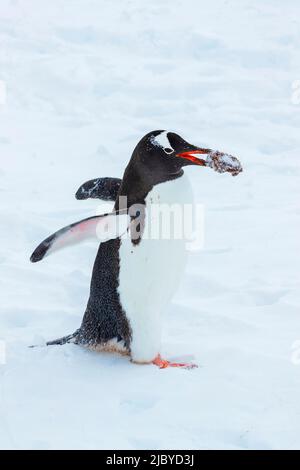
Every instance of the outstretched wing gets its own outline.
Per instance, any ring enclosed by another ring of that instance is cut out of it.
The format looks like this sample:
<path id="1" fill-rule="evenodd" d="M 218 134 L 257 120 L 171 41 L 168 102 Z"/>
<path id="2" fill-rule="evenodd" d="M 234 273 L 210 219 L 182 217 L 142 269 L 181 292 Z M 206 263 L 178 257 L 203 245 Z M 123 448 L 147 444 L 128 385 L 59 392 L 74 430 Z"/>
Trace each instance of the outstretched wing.
<path id="1" fill-rule="evenodd" d="M 90 198 L 101 199 L 105 201 L 115 201 L 121 184 L 122 180 L 118 178 L 114 178 L 104 177 L 106 178 L 101 178 L 90 180 L 81 185 L 77 191 L 75 197 L 80 200 L 86 199 Z"/>
<path id="2" fill-rule="evenodd" d="M 41 260 L 46 256 L 53 252 L 74 244 L 79 243 L 87 239 L 94 238 L 101 242 L 119 237 L 126 233 L 130 219 L 127 213 L 119 214 L 111 213 L 98 216 L 93 216 L 67 226 L 59 230 L 44 240 L 34 251 L 30 259 L 33 263 Z"/>

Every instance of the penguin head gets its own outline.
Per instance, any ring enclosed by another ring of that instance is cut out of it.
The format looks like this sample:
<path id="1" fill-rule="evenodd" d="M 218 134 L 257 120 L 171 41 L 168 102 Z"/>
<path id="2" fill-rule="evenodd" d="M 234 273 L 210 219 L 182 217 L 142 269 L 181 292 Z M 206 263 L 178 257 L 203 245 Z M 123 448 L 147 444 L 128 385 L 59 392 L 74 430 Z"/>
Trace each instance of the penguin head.
<path id="1" fill-rule="evenodd" d="M 238 160 L 234 157 L 225 153 L 193 145 L 189 143 L 176 133 L 161 130 L 157 130 L 149 133 L 142 138 L 134 150 L 132 158 L 139 166 L 148 177 L 153 179 L 154 184 L 180 176 L 183 172 L 183 167 L 192 165 L 203 167 L 210 167 L 219 172 L 229 172 L 233 175 L 238 174 L 242 169 Z"/>

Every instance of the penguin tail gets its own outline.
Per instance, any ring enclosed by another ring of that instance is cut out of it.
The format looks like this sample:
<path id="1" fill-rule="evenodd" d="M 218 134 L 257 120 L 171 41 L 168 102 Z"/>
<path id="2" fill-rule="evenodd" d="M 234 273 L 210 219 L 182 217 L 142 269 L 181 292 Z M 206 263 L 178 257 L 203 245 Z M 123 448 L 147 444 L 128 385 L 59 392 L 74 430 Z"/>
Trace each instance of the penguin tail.
<path id="1" fill-rule="evenodd" d="M 79 344 L 77 342 L 77 341 L 79 333 L 80 330 L 78 328 L 73 334 L 67 335 L 63 337 L 50 341 L 46 342 L 46 346 L 59 345 L 63 345 L 69 343 Z M 30 348 L 38 347 L 38 345 L 31 345 Z"/>
<path id="2" fill-rule="evenodd" d="M 77 330 L 72 334 L 50 341 L 49 340 L 46 344 L 47 346 L 58 345 L 63 345 L 69 343 L 77 343 L 78 333 L 79 335 L 79 330 Z"/>

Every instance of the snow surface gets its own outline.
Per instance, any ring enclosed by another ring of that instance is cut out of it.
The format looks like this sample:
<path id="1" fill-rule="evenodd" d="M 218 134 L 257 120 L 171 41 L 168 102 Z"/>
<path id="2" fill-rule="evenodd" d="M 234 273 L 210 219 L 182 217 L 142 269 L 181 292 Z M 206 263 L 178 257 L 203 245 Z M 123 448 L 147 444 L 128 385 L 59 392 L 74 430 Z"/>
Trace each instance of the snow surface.
<path id="1" fill-rule="evenodd" d="M 141 1 L 60 0 L 0 0 L 0 79 L 8 97 L 0 103 L 0 198 L 1 202 L 0 263 L 0 336 L 2 353 L 6 346 L 6 364 L 0 364 L 0 447 L 8 449 L 98 448 L 149 449 L 215 448 L 240 449 L 300 448 L 300 368 L 299 359 L 300 321 L 299 267 L 300 103 L 291 96 L 300 77 L 299 54 L 300 3 L 296 0 L 226 0 L 164 0 Z M 73 332 L 79 326 L 88 296 L 90 275 L 97 247 L 93 245 L 77 246 L 35 265 L 29 263 L 29 255 L 42 239 L 69 223 L 96 213 L 97 201 L 75 201 L 74 193 L 83 181 L 102 176 L 120 176 L 135 145 L 144 134 L 155 129 L 174 129 L 191 143 L 228 152 L 240 158 L 245 171 L 236 178 L 194 166 L 188 169 L 198 203 L 206 204 L 206 249 L 192 255 L 181 287 L 164 320 L 164 353 L 167 358 L 191 356 L 201 367 L 191 371 L 132 365 L 125 357 L 90 352 L 74 346 L 28 349 L 27 345 Z"/>

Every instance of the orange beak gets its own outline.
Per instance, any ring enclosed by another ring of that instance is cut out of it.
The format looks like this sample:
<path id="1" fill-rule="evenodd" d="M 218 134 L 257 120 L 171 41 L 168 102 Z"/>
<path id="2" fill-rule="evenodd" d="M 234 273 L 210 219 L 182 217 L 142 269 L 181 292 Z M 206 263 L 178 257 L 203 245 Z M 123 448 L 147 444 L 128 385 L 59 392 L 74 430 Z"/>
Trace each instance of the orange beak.
<path id="1" fill-rule="evenodd" d="M 184 158 L 198 165 L 202 166 L 206 166 L 207 164 L 206 159 L 204 158 L 199 158 L 195 155 L 207 155 L 212 152 L 211 149 L 196 149 L 198 150 L 193 150 L 187 151 L 177 154 L 178 157 Z"/>

